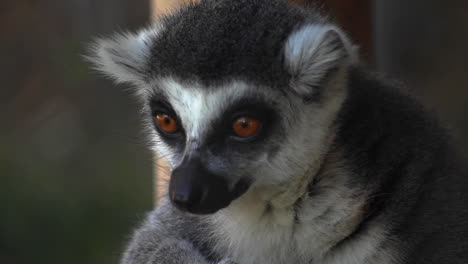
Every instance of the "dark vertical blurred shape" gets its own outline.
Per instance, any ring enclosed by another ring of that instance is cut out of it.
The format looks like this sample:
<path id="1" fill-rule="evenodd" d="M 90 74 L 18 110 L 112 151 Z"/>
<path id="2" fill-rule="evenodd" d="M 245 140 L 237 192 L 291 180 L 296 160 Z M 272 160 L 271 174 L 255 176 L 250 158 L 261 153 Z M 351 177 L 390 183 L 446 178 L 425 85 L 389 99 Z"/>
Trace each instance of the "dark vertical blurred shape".
<path id="1" fill-rule="evenodd" d="M 441 118 L 451 127 L 462 143 L 464 149 L 468 149 L 468 1 L 464 0 L 445 1 L 441 0 L 391 0 L 377 0 L 376 5 L 376 38 L 377 64 L 379 69 L 405 81 L 410 87 L 415 88 L 427 103 L 439 113 Z"/>
<path id="2" fill-rule="evenodd" d="M 86 46 L 95 36 L 108 34 L 119 29 L 134 29 L 147 23 L 149 19 L 149 1 L 143 0 L 45 0 L 41 1 L 26 0 L 2 1 L 0 11 L 0 195 L 0 263 L 10 264 L 91 263 L 116 263 L 127 235 L 144 211 L 151 208 L 151 189 L 152 159 L 138 138 L 139 125 L 137 107 L 124 91 L 125 86 L 116 87 L 96 74 L 91 72 L 81 56 L 86 50 Z"/>

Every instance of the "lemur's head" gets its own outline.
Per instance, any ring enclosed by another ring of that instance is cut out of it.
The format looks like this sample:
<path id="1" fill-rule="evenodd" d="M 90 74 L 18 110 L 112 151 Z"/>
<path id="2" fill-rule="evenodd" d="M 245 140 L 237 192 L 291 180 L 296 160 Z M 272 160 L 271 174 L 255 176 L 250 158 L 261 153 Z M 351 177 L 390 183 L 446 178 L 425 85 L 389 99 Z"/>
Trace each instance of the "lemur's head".
<path id="1" fill-rule="evenodd" d="M 347 69 L 354 59 L 354 49 L 341 31 L 316 14 L 288 4 L 284 1 L 260 0 L 206 0 L 185 7 L 137 34 L 122 34 L 109 39 L 98 40 L 93 50 L 93 60 L 99 70 L 119 81 L 134 84 L 136 93 L 143 103 L 154 148 L 159 155 L 166 157 L 172 169 L 169 191 L 170 200 L 180 209 L 197 214 L 213 213 L 227 206 L 252 186 L 279 185 L 316 170 L 316 165 L 327 149 L 333 121 L 345 95 Z"/>

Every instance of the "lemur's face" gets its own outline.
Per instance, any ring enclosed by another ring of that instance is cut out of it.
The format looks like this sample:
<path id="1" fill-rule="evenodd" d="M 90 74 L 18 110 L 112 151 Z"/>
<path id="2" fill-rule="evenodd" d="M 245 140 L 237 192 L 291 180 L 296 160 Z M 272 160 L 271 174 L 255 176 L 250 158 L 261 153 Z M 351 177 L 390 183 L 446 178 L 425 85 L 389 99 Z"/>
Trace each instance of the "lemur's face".
<path id="1" fill-rule="evenodd" d="M 301 129 L 299 122 L 303 114 L 294 106 L 297 102 L 281 93 L 265 87 L 260 87 L 241 81 L 232 81 L 216 87 L 206 87 L 190 82 L 181 83 L 171 79 L 164 79 L 154 83 L 156 94 L 148 100 L 152 122 L 154 127 L 155 150 L 165 156 L 173 168 L 169 188 L 169 197 L 179 208 L 194 213 L 204 214 L 216 212 L 247 191 L 251 184 L 270 183 L 281 180 L 284 176 L 274 171 L 278 169 L 275 158 L 287 146 L 296 129 Z"/>
<path id="2" fill-rule="evenodd" d="M 262 12 L 264 17 L 246 16 L 244 6 L 234 1 L 226 1 L 212 6 L 209 1 L 203 1 L 198 5 L 186 8 L 176 15 L 168 18 L 137 34 L 118 35 L 113 38 L 98 41 L 93 49 L 93 61 L 98 69 L 120 82 L 129 82 L 136 86 L 136 92 L 143 103 L 154 150 L 169 161 L 172 171 L 169 187 L 169 198 L 178 208 L 192 213 L 203 214 L 213 213 L 225 207 L 254 186 L 280 185 L 301 177 L 322 157 L 333 121 L 344 96 L 344 86 L 348 63 L 352 57 L 352 48 L 342 32 L 321 20 L 312 21 L 310 16 L 297 9 L 287 7 L 285 2 L 275 3 L 285 8 L 275 8 L 270 12 Z M 197 23 L 200 18 L 209 19 L 209 23 Z M 254 1 L 251 7 L 252 14 L 257 14 Z M 280 18 L 295 17 L 291 20 Z"/>
<path id="3" fill-rule="evenodd" d="M 316 104 L 309 104 L 293 93 L 280 91 L 246 82 L 233 80 L 215 86 L 207 87 L 190 81 L 177 81 L 171 78 L 158 79 L 152 83 L 147 101 L 148 116 L 153 126 L 152 134 L 155 151 L 166 158 L 172 168 L 169 190 L 169 198 L 179 209 L 196 214 L 206 214 L 213 213 L 225 207 L 248 190 L 251 185 L 272 185 L 284 183 L 290 179 L 291 175 L 304 174 L 315 157 L 321 155 L 322 145 L 327 134 L 331 118 L 340 99 L 338 94 L 334 94 L 335 103 L 331 102 L 322 105 Z"/>

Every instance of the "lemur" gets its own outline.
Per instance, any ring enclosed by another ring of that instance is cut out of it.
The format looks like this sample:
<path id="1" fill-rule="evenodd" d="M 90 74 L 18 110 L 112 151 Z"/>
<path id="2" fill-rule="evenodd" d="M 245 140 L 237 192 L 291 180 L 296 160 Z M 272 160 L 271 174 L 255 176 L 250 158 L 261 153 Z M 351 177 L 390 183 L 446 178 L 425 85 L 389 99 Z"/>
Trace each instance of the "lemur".
<path id="1" fill-rule="evenodd" d="M 317 11 L 292 5 L 283 0 L 203 0 L 188 4 L 137 33 L 118 34 L 110 38 L 97 40 L 92 49 L 92 59 L 96 68 L 117 81 L 131 84 L 142 106 L 152 150 L 167 159 L 172 171 L 167 196 L 136 231 L 123 256 L 122 264 L 173 263 L 306 264 L 468 263 L 468 215 L 467 202 L 468 178 L 464 175 L 449 136 L 436 119 L 407 89 L 370 72 L 360 63 L 357 48 L 342 30 Z"/>

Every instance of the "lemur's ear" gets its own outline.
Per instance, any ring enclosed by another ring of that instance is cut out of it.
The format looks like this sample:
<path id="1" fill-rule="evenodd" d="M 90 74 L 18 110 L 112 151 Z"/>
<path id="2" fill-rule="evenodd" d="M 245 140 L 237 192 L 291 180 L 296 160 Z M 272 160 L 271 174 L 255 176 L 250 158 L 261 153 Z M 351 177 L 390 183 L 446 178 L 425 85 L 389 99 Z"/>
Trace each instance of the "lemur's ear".
<path id="1" fill-rule="evenodd" d="M 332 26 L 320 25 L 305 25 L 298 30 L 292 33 L 287 39 L 284 50 L 285 66 L 291 75 L 290 85 L 294 92 L 306 100 L 312 100 L 320 95 L 322 86 L 328 81 L 337 70 L 355 60 L 355 49 L 343 33 L 338 29 Z"/>
<path id="2" fill-rule="evenodd" d="M 144 78 L 147 77 L 150 56 L 153 40 L 157 35 L 159 31 L 159 26 L 154 26 L 150 29 L 144 30 L 137 34 L 127 33 L 123 34 L 119 34 L 107 39 L 98 39 L 91 47 L 91 54 L 87 57 L 94 65 L 97 70 L 112 78 L 117 82 L 127 82 L 137 84 L 144 82 Z"/>

